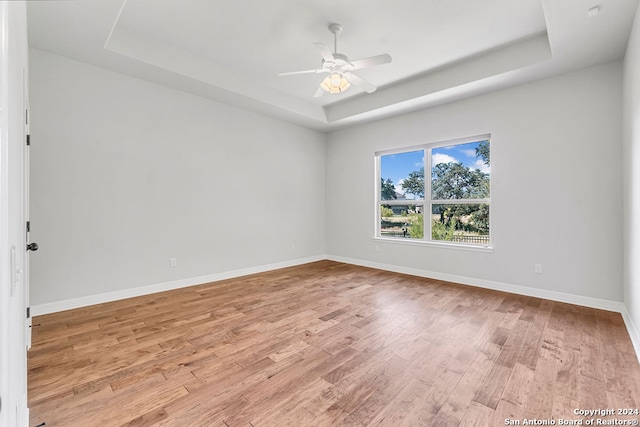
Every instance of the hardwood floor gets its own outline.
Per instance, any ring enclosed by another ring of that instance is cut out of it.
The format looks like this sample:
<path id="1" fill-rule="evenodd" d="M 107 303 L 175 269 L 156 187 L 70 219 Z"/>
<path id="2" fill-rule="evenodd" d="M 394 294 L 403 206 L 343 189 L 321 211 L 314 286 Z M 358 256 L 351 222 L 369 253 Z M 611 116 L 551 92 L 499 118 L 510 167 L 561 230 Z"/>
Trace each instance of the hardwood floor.
<path id="1" fill-rule="evenodd" d="M 33 347 L 29 353 L 29 400 L 32 427 L 46 421 L 46 426 L 280 426 L 289 425 L 478 426 L 527 425 L 524 420 L 578 420 L 599 419 L 604 421 L 640 419 L 640 415 L 574 415 L 574 410 L 640 409 L 640 367 L 621 317 L 616 313 L 326 261 L 162 293 L 36 317 L 33 322 Z"/>

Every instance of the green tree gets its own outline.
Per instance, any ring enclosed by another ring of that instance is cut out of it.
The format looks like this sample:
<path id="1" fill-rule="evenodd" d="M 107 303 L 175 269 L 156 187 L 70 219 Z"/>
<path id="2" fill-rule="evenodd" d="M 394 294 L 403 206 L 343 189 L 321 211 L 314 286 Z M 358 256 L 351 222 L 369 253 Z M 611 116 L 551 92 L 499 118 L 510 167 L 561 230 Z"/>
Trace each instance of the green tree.
<path id="1" fill-rule="evenodd" d="M 461 163 L 448 162 L 436 164 L 432 169 L 432 198 L 442 200 L 472 198 L 481 198 L 488 197 L 489 193 L 489 175 L 479 170 L 472 170 Z"/>
<path id="2" fill-rule="evenodd" d="M 477 157 L 482 159 L 484 163 L 488 166 L 490 166 L 490 142 L 488 141 L 483 141 L 479 143 L 478 147 L 475 148 L 476 156 Z"/>
<path id="3" fill-rule="evenodd" d="M 384 178 L 381 178 L 381 199 L 384 200 L 392 200 L 397 198 L 396 195 L 395 188 L 393 183 L 392 180 L 388 179 L 384 180 Z"/>
<path id="4" fill-rule="evenodd" d="M 381 205 L 381 217 L 384 218 L 385 218 L 393 216 L 393 210 L 388 206 Z"/>
<path id="5" fill-rule="evenodd" d="M 403 181 L 401 185 L 403 189 L 407 193 L 415 195 L 417 198 L 422 199 L 424 198 L 424 168 L 420 168 L 419 170 L 409 173 L 408 178 Z"/>
<path id="6" fill-rule="evenodd" d="M 489 234 L 489 206 L 485 204 L 482 204 L 479 209 L 474 211 L 471 215 L 471 220 L 473 224 L 477 230 L 480 234 Z"/>
<path id="7" fill-rule="evenodd" d="M 408 223 L 409 221 L 409 233 L 411 238 L 417 238 L 422 239 L 424 236 L 424 225 L 423 214 L 419 213 L 409 214 Z"/>
<path id="8" fill-rule="evenodd" d="M 446 225 L 442 222 L 432 222 L 432 239 L 435 240 L 445 241 L 449 241 L 453 240 L 454 235 L 456 227 L 456 223 L 455 219 L 449 222 L 449 225 Z"/>

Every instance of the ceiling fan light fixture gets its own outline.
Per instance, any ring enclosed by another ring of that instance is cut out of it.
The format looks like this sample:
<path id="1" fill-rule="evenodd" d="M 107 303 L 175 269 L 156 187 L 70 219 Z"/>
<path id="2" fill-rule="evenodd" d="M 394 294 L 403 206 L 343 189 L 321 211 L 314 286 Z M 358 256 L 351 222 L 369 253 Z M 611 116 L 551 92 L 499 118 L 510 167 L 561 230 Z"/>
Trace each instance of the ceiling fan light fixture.
<path id="1" fill-rule="evenodd" d="M 322 89 L 329 93 L 336 94 L 340 93 L 346 90 L 350 87 L 350 83 L 339 73 L 332 73 L 323 80 L 321 84 Z"/>
<path id="2" fill-rule="evenodd" d="M 352 61 L 344 54 L 338 53 L 337 48 L 337 35 L 341 32 L 342 28 L 339 24 L 329 24 L 329 29 L 334 35 L 334 52 L 332 52 L 327 45 L 317 42 L 313 44 L 323 58 L 321 68 L 316 69 L 279 73 L 282 76 L 301 74 L 322 73 L 330 73 L 327 77 L 323 79 L 313 96 L 318 97 L 322 96 L 325 92 L 332 94 L 338 94 L 343 92 L 349 88 L 352 84 L 368 93 L 373 93 L 378 88 L 351 71 L 383 64 L 391 63 L 391 56 L 387 54 L 383 54 Z"/>

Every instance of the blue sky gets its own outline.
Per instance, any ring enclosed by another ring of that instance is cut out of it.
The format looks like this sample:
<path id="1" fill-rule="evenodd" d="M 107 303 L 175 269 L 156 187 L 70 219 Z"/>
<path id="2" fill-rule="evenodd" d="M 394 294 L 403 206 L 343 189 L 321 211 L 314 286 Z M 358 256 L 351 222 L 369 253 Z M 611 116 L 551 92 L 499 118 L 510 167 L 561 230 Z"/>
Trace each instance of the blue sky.
<path id="1" fill-rule="evenodd" d="M 417 170 L 423 165 L 423 150 L 383 156 L 381 158 L 381 177 L 384 179 L 391 179 L 396 187 L 396 191 L 403 193 L 401 186 L 402 181 L 408 176 L 410 172 Z M 488 168 L 483 161 L 475 156 L 475 149 L 480 142 L 471 142 L 473 143 L 462 144 L 432 149 L 432 162 L 434 165 L 438 163 L 460 162 L 471 169 L 479 169 L 485 172 L 490 172 Z"/>

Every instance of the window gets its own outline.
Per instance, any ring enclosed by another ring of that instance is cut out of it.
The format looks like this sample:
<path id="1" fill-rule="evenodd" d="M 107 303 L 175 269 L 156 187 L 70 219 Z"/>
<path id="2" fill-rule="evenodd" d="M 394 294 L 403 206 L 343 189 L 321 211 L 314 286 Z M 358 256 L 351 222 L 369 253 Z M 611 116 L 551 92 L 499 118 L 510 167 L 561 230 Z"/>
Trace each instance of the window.
<path id="1" fill-rule="evenodd" d="M 490 135 L 467 138 L 395 150 L 384 151 L 376 153 L 377 204 L 376 209 L 376 236 L 381 238 L 402 239 L 424 242 L 434 242 L 465 246 L 490 246 Z M 425 170 L 430 172 L 430 176 L 425 176 Z"/>

